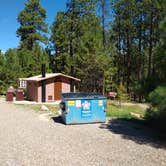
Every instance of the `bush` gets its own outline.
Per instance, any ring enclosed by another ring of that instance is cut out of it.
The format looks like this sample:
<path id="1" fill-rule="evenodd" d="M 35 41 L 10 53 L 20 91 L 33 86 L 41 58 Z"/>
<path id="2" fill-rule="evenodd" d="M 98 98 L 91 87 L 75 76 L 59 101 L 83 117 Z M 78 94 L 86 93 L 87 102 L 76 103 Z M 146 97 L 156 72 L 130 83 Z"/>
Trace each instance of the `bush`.
<path id="1" fill-rule="evenodd" d="M 166 87 L 159 87 L 157 88 L 153 91 L 150 93 L 149 98 L 150 103 L 151 101 L 152 106 L 159 106 L 166 97 Z"/>
<path id="2" fill-rule="evenodd" d="M 123 102 L 131 101 L 129 99 L 129 97 L 126 91 L 127 91 L 124 85 L 120 84 L 117 89 L 117 97 L 120 102 L 122 101 Z"/>
<path id="3" fill-rule="evenodd" d="M 150 122 L 152 123 L 150 124 L 156 125 L 154 126 L 162 130 L 166 131 L 166 87 L 159 87 L 154 90 L 154 91 L 150 93 L 149 98 L 150 104 L 151 102 L 151 107 L 149 109 L 146 114 L 146 119 Z"/>

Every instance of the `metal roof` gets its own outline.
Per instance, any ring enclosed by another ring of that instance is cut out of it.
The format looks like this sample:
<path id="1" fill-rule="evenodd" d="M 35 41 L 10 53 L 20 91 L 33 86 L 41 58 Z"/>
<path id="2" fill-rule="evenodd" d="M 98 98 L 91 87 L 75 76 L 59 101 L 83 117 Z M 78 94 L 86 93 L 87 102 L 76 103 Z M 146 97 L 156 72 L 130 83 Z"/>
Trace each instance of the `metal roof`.
<path id="1" fill-rule="evenodd" d="M 59 76 L 60 76 L 72 79 L 76 81 L 80 81 L 80 79 L 70 76 L 60 73 L 46 73 L 44 78 L 43 76 L 42 78 L 42 75 L 32 76 L 34 77 L 25 78 L 26 81 L 34 81 L 38 82 L 44 80 L 52 78 Z"/>

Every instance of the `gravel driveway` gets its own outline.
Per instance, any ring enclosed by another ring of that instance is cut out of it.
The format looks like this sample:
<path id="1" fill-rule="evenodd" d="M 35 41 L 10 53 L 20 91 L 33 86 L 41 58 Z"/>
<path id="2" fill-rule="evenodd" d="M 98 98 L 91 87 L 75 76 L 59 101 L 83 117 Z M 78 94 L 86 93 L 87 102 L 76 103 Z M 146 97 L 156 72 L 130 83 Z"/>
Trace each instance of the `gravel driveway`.
<path id="1" fill-rule="evenodd" d="M 161 146 L 159 142 L 154 141 L 151 137 L 152 133 L 144 127 L 130 122 L 114 119 L 105 124 L 96 124 L 74 125 L 63 125 L 58 118 L 51 119 L 47 121 L 37 113 L 21 106 L 17 106 L 3 102 L 1 102 L 0 105 L 0 166 L 133 166 L 166 166 L 166 150 Z"/>

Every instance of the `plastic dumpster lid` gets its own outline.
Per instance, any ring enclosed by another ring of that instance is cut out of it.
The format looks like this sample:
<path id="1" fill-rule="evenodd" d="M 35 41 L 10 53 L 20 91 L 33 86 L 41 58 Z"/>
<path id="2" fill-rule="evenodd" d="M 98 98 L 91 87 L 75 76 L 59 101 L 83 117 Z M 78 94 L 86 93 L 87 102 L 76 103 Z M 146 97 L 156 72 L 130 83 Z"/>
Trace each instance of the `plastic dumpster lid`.
<path id="1" fill-rule="evenodd" d="M 65 99 L 92 99 L 97 98 L 101 99 L 102 98 L 106 98 L 106 97 L 100 94 L 96 93 L 62 93 L 61 96 Z"/>

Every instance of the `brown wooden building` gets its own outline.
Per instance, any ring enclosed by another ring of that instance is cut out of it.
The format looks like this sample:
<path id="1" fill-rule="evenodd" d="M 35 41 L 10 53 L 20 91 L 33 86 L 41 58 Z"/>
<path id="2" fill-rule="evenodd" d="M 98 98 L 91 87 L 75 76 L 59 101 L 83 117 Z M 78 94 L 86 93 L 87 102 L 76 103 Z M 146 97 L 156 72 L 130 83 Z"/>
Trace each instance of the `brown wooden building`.
<path id="1" fill-rule="evenodd" d="M 45 83 L 45 101 L 48 102 L 59 100 L 61 100 L 61 93 L 67 93 L 71 91 L 71 81 L 75 82 L 74 83 L 74 92 L 75 90 L 75 85 L 81 80 L 61 73 L 46 73 L 45 77 L 42 77 L 42 75 L 39 75 L 32 77 L 24 79 L 26 80 L 27 98 L 32 101 L 41 102 L 42 100 L 42 82 L 44 79 Z"/>

